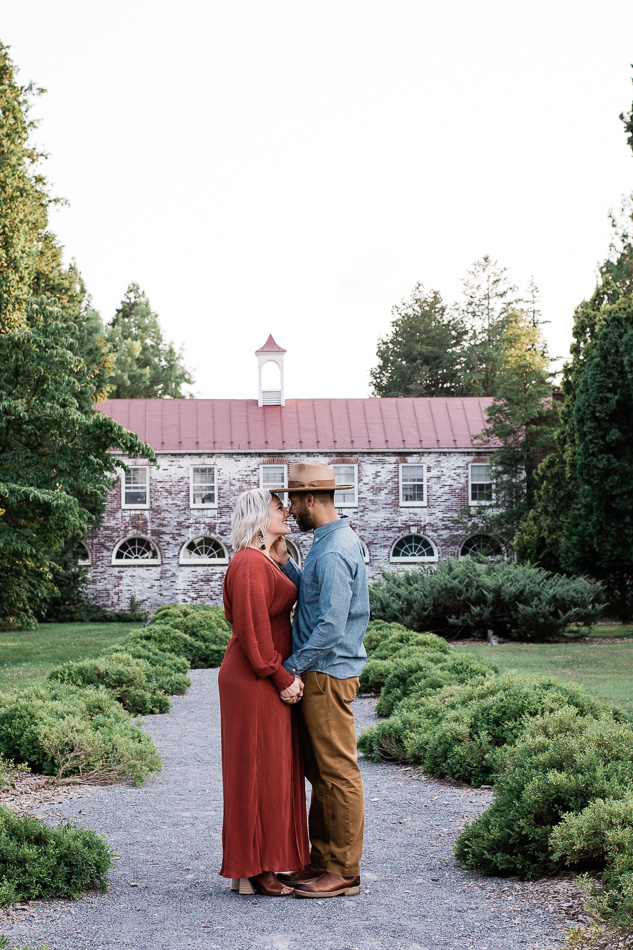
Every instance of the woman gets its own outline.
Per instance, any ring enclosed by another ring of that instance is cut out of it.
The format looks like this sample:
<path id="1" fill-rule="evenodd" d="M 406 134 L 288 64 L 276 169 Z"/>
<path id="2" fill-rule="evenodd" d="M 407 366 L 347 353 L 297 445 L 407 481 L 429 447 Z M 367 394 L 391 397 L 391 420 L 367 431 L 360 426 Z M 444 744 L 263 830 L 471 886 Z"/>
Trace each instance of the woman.
<path id="1" fill-rule="evenodd" d="M 278 539 L 290 533 L 287 511 L 278 497 L 261 488 L 244 492 L 238 499 L 232 518 L 231 544 L 236 552 L 227 570 L 224 585 L 225 615 L 233 630 L 219 674 L 224 804 L 222 876 L 232 878 L 232 888 L 244 892 L 286 897 L 293 889 L 280 883 L 274 874 L 275 870 L 299 870 L 309 863 L 304 778 L 296 720 L 291 705 L 302 697 L 302 681 L 285 670 L 281 664 L 291 653 L 290 611 L 297 597 L 297 589 L 270 557 L 270 548 Z"/>

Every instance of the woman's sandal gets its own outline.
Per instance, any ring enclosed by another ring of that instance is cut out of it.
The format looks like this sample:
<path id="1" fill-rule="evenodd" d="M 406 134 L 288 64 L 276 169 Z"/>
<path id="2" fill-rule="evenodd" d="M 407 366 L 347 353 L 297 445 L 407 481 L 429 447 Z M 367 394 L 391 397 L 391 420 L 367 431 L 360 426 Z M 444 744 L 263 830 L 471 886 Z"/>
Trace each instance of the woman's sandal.
<path id="1" fill-rule="evenodd" d="M 272 872 L 263 872 L 262 874 L 250 878 L 232 879 L 231 886 L 231 891 L 237 891 L 242 895 L 252 895 L 258 893 L 263 896 L 289 896 L 293 894 L 293 889 L 279 882 Z"/>

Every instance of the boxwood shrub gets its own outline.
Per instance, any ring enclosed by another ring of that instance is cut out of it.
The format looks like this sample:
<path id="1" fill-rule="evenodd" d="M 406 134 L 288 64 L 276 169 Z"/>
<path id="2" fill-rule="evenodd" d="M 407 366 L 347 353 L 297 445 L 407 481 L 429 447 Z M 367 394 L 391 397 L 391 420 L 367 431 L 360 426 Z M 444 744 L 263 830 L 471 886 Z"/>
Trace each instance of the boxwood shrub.
<path id="1" fill-rule="evenodd" d="M 80 686 L 104 687 L 131 715 L 142 715 L 167 712 L 170 708 L 169 697 L 159 684 L 152 665 L 144 659 L 136 658 L 126 652 L 118 652 L 95 659 L 75 662 L 68 662 L 53 670 L 49 675 L 48 680 Z"/>

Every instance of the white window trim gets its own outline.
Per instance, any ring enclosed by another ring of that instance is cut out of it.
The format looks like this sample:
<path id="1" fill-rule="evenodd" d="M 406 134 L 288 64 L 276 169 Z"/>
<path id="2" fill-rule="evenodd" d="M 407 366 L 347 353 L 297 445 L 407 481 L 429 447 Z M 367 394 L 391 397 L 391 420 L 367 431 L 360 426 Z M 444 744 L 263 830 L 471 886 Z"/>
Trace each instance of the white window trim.
<path id="1" fill-rule="evenodd" d="M 290 543 L 292 544 L 295 551 L 297 555 L 297 559 L 294 558 L 293 555 L 290 555 L 300 569 L 302 560 L 301 554 L 295 542 L 291 541 Z M 290 554 L 290 551 L 287 552 Z"/>
<path id="2" fill-rule="evenodd" d="M 363 554 L 363 559 L 365 564 L 369 564 L 370 560 L 369 550 L 367 545 L 363 540 L 359 538 L 359 540 Z"/>
<path id="3" fill-rule="evenodd" d="M 190 493 L 189 507 L 193 509 L 213 509 L 218 507 L 218 480 L 217 465 L 210 463 L 209 464 L 201 462 L 195 465 L 191 465 L 189 471 Z M 195 468 L 212 468 L 214 471 L 214 493 L 215 499 L 213 503 L 202 503 L 198 504 L 194 503 L 194 492 L 193 473 Z"/>
<path id="4" fill-rule="evenodd" d="M 402 507 L 408 507 L 415 508 L 428 507 L 427 474 L 427 465 L 423 463 L 410 462 L 412 463 L 399 463 L 399 505 Z M 403 469 L 411 465 L 423 468 L 424 476 L 423 485 L 424 497 L 424 501 L 403 501 Z"/>
<path id="5" fill-rule="evenodd" d="M 229 557 L 226 547 L 220 539 L 213 535 L 197 535 L 184 542 L 180 550 L 179 559 L 179 565 L 188 567 L 205 566 L 226 566 L 229 562 Z M 200 537 L 208 537 L 217 542 L 222 548 L 224 552 L 224 556 L 220 558 L 203 558 L 189 559 L 184 557 L 184 553 L 188 544 Z"/>
<path id="6" fill-rule="evenodd" d="M 264 470 L 269 470 L 275 468 L 279 468 L 283 467 L 284 471 L 283 482 L 284 489 L 287 487 L 288 477 L 288 465 L 284 463 L 271 463 L 267 464 L 259 464 L 259 488 L 266 488 L 263 484 L 263 474 Z"/>
<path id="7" fill-rule="evenodd" d="M 426 535 L 415 532 L 408 532 L 396 539 L 390 550 L 389 561 L 393 563 L 401 564 L 408 563 L 434 563 L 438 561 L 438 552 L 437 547 L 433 541 Z M 412 534 L 418 537 L 424 538 L 431 546 L 434 553 L 432 556 L 398 557 L 393 557 L 393 550 L 398 542 Z"/>
<path id="8" fill-rule="evenodd" d="M 352 467 L 354 470 L 354 502 L 341 502 L 336 500 L 336 494 L 335 492 L 334 504 L 336 508 L 358 508 L 358 463 L 344 463 L 333 462 L 331 466 L 335 467 L 339 465 L 343 465 L 347 467 Z"/>
<path id="9" fill-rule="evenodd" d="M 161 560 L 160 551 L 156 542 L 146 536 L 138 534 L 131 534 L 123 538 L 116 544 L 112 554 L 112 558 L 111 562 L 112 566 L 121 567 L 135 567 L 156 566 L 161 564 Z M 144 559 L 116 559 L 116 554 L 121 545 L 132 537 L 138 537 L 148 541 L 159 553 L 158 558 Z"/>
<path id="10" fill-rule="evenodd" d="M 77 564 L 79 566 L 85 567 L 88 566 L 92 566 L 92 556 L 90 551 L 85 542 L 81 541 L 79 543 L 85 551 L 85 555 L 83 559 L 78 559 Z"/>
<path id="11" fill-rule="evenodd" d="M 144 470 L 146 474 L 146 503 L 142 503 L 126 504 L 125 499 L 125 472 L 121 472 L 121 508 L 126 510 L 133 509 L 150 509 L 150 466 L 130 466 L 130 470 Z"/>
<path id="12" fill-rule="evenodd" d="M 490 499 L 486 500 L 473 500 L 471 486 L 473 484 L 471 478 L 473 465 L 485 465 L 490 466 L 490 462 L 477 462 L 473 463 L 468 463 L 468 506 L 473 507 L 490 505 L 494 500 L 494 490 L 492 490 Z M 492 481 L 490 483 L 492 486 Z"/>

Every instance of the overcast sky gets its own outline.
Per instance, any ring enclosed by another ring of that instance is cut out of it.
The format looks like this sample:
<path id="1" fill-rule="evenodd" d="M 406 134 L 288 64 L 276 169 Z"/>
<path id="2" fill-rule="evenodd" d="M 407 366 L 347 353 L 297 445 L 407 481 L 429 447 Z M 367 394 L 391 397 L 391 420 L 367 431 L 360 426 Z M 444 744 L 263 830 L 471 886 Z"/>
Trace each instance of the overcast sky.
<path id="1" fill-rule="evenodd" d="M 70 205 L 54 213 L 52 222 L 69 258 L 75 257 L 102 318 L 111 319 L 130 281 L 138 281 L 158 313 L 167 337 L 184 346 L 199 397 L 257 397 L 257 350 L 270 332 L 286 350 L 286 397 L 366 396 L 378 338 L 388 333 L 392 308 L 420 281 L 452 300 L 472 262 L 488 253 L 523 287 L 532 275 L 541 290 L 551 352 L 567 354 L 574 306 L 594 288 L 597 263 L 605 257 L 609 241 L 608 211 L 633 189 L 633 159 L 618 115 L 633 101 L 633 3 L 629 0 L 533 0 L 529 4 L 492 0 L 319 0 L 178 0 L 110 0 L 106 5 L 77 0 L 0 1 L 0 40 L 10 46 L 23 83 L 32 80 L 49 90 L 34 109 L 41 122 L 35 140 L 48 151 L 47 176 Z"/>

